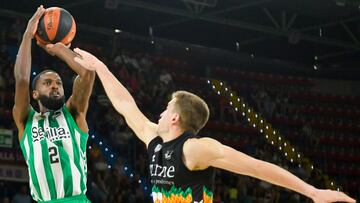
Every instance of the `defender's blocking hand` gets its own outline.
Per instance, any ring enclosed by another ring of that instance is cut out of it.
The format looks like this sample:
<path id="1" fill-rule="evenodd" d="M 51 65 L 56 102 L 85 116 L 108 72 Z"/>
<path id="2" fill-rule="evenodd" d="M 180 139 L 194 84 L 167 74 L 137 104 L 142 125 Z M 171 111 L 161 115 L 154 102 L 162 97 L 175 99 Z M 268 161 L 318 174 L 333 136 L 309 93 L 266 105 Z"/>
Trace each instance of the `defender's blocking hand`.
<path id="1" fill-rule="evenodd" d="M 93 71 L 95 71 L 99 68 L 104 67 L 106 67 L 100 60 L 93 55 L 88 52 L 85 51 L 75 47 L 74 52 L 78 55 L 74 58 L 75 62 L 79 63 L 80 65 L 86 69 Z"/>

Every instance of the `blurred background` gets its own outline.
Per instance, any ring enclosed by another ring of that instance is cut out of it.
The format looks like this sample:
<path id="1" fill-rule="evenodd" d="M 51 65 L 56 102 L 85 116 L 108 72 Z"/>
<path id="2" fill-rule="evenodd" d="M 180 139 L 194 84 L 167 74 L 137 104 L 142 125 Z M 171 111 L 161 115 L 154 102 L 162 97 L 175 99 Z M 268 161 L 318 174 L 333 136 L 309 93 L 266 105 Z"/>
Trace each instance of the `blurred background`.
<path id="1" fill-rule="evenodd" d="M 173 91 L 183 89 L 197 94 L 208 103 L 211 113 L 209 122 L 201 132 L 200 136 L 208 136 L 252 156 L 278 165 L 297 175 L 307 182 L 321 188 L 329 188 L 343 191 L 360 201 L 360 53 L 360 2 L 356 0 L 292 0 L 106 0 L 52 1 L 2 0 L 0 10 L 0 202 L 30 203 L 27 169 L 19 145 L 16 128 L 11 114 L 14 98 L 14 84 L 13 69 L 19 45 L 28 20 L 39 5 L 43 4 L 45 8 L 56 6 L 66 9 L 73 15 L 77 24 L 77 33 L 72 45 L 91 52 L 102 60 L 132 94 L 141 110 L 155 123 L 165 108 Z M 127 126 L 124 120 L 113 108 L 98 79 L 92 94 L 87 118 L 90 129 L 88 145 L 88 197 L 93 202 L 136 203 L 151 202 L 146 149 Z M 216 174 L 214 198 L 214 203 L 312 202 L 307 198 L 279 187 L 251 178 L 217 170 Z M 32 50 L 32 77 L 47 67 L 58 71 L 64 82 L 65 96 L 70 97 L 74 72 L 58 59 L 49 56 L 34 43 Z"/>

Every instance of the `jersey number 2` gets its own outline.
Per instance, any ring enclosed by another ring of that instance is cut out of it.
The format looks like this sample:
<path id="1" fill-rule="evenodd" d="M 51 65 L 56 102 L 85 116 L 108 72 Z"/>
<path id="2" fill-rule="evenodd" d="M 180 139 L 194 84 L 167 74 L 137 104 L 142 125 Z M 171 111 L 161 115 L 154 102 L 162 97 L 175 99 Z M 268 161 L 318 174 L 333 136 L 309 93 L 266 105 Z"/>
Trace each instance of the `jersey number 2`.
<path id="1" fill-rule="evenodd" d="M 50 158 L 50 162 L 51 164 L 58 163 L 59 161 L 58 152 L 56 147 L 49 147 L 48 149 Z"/>

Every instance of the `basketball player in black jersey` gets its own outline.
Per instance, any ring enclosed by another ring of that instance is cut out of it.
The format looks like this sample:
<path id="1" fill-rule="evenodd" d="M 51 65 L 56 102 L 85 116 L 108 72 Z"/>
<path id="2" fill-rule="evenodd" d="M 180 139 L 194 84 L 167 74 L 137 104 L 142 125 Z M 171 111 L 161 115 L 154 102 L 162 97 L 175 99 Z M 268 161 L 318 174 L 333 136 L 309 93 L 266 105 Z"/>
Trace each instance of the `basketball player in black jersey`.
<path id="1" fill-rule="evenodd" d="M 74 59 L 87 69 L 95 71 L 99 77 L 107 94 L 116 110 L 125 117 L 127 123 L 137 136 L 141 140 L 146 144 L 148 150 L 153 199 L 155 203 L 167 202 L 212 203 L 214 167 L 257 178 L 292 190 L 307 196 L 317 203 L 340 202 L 356 202 L 342 192 L 318 189 L 310 185 L 283 169 L 273 164 L 258 160 L 246 155 L 211 138 L 196 136 L 200 129 L 204 127 L 209 117 L 208 105 L 200 97 L 185 91 L 177 91 L 172 95 L 172 99 L 168 104 L 166 109 L 160 116 L 158 124 L 153 123 L 146 118 L 137 106 L 133 98 L 122 84 L 116 78 L 101 61 L 84 50 L 74 50 L 81 56 Z"/>

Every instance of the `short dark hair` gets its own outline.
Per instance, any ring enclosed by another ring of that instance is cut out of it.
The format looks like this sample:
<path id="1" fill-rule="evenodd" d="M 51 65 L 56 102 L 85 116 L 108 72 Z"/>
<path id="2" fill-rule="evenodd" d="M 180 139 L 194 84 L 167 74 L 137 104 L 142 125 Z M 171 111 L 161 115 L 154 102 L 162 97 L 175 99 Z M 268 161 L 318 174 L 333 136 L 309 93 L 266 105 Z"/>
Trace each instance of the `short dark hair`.
<path id="1" fill-rule="evenodd" d="M 42 74 L 48 73 L 49 72 L 53 72 L 57 74 L 59 74 L 55 71 L 50 69 L 47 69 L 43 71 L 36 75 L 32 82 L 32 90 L 35 90 L 36 88 L 37 82 Z"/>

